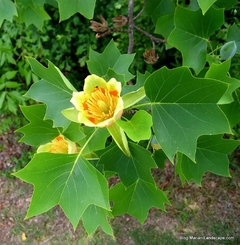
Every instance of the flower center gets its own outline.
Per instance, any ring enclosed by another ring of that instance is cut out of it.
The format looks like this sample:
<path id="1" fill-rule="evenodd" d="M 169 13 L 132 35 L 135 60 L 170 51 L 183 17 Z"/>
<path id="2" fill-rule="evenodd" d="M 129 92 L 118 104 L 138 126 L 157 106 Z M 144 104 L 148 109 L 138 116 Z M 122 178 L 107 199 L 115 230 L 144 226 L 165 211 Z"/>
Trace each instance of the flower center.
<path id="1" fill-rule="evenodd" d="M 118 99 L 118 92 L 114 90 L 115 91 L 107 91 L 106 89 L 102 88 L 96 87 L 91 96 L 91 97 L 86 100 L 83 104 L 84 110 L 85 108 L 85 113 L 87 113 L 87 118 L 92 122 L 96 124 L 112 117 L 116 108 L 117 103 Z"/>

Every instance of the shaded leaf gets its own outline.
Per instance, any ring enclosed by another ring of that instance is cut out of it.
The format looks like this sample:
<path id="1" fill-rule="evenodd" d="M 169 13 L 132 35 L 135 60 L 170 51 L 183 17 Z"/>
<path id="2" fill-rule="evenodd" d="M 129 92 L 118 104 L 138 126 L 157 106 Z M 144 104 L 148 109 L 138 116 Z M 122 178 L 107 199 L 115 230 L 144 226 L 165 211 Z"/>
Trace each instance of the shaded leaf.
<path id="1" fill-rule="evenodd" d="M 157 166 L 152 157 L 150 152 L 139 146 L 130 142 L 129 146 L 131 153 L 131 157 L 127 157 L 117 146 L 107 149 L 100 159 L 98 165 L 104 165 L 104 171 L 112 171 L 117 173 L 121 179 L 122 183 L 126 186 L 129 186 L 136 182 L 139 178 L 150 183 L 154 183 L 151 173 L 151 168 L 156 168 Z"/>
<path id="2" fill-rule="evenodd" d="M 12 21 L 14 16 L 17 16 L 18 15 L 17 12 L 15 5 L 11 0 L 0 0 L 0 28 L 2 24 L 5 19 L 9 21 Z"/>
<path id="3" fill-rule="evenodd" d="M 223 96 L 218 103 L 221 104 L 225 104 L 233 102 L 233 99 L 232 94 L 236 89 L 240 87 L 240 81 L 236 79 L 229 76 L 228 74 L 231 64 L 231 60 L 229 59 L 224 62 L 220 64 L 218 64 L 212 63 L 210 67 L 205 76 L 207 78 L 211 78 L 226 82 L 227 84 L 228 82 L 229 86 L 227 90 Z"/>
<path id="4" fill-rule="evenodd" d="M 156 207 L 164 211 L 165 211 L 164 203 L 171 205 L 170 204 L 163 191 L 157 188 L 156 184 L 149 183 L 142 180 L 138 180 L 138 181 L 127 188 L 121 183 L 116 185 L 110 189 L 110 198 L 114 203 L 112 212 L 114 216 L 121 215 L 127 213 L 135 217 L 142 223 L 144 222 L 147 217 L 150 207 Z"/>
<path id="5" fill-rule="evenodd" d="M 201 181 L 204 173 L 208 171 L 218 175 L 230 177 L 229 168 L 229 162 L 227 154 L 231 152 L 239 145 L 240 145 L 240 141 L 232 140 L 224 140 L 221 135 L 217 135 L 213 136 L 201 136 L 198 141 L 196 156 L 196 163 L 192 162 L 189 158 L 184 155 L 179 156 L 177 159 L 176 173 L 180 175 L 182 182 L 187 181 L 193 180 L 199 185 L 201 185 Z"/>
<path id="6" fill-rule="evenodd" d="M 96 0 L 86 0 L 88 1 L 82 0 L 55 0 L 58 2 L 60 15 L 60 21 L 66 20 L 77 12 L 81 14 L 85 17 L 89 19 L 93 18 L 94 11 Z"/>
<path id="7" fill-rule="evenodd" d="M 120 75 L 126 74 L 125 75 L 125 82 L 130 80 L 134 77 L 128 70 L 128 69 L 134 58 L 134 54 L 121 54 L 117 48 L 114 42 L 111 40 L 105 49 L 102 54 L 99 53 L 91 49 L 90 50 L 89 57 L 89 61 L 87 61 L 88 70 L 89 70 L 91 74 L 95 74 L 99 76 L 106 76 L 108 73 L 110 68 L 116 73 Z"/>
<path id="8" fill-rule="evenodd" d="M 146 0 L 146 5 L 144 11 L 144 13 L 151 17 L 153 22 L 155 24 L 160 16 L 169 14 L 173 14 L 174 10 L 174 4 L 172 0 Z"/>
<path id="9" fill-rule="evenodd" d="M 224 22 L 223 9 L 218 9 L 210 8 L 203 17 L 201 10 L 194 11 L 177 6 L 175 13 L 174 19 L 175 27 L 171 33 L 168 38 L 168 43 L 181 51 L 183 58 L 183 65 L 190 67 L 194 69 L 196 73 L 200 72 L 204 66 L 206 62 L 206 55 L 207 49 L 208 39 Z"/>

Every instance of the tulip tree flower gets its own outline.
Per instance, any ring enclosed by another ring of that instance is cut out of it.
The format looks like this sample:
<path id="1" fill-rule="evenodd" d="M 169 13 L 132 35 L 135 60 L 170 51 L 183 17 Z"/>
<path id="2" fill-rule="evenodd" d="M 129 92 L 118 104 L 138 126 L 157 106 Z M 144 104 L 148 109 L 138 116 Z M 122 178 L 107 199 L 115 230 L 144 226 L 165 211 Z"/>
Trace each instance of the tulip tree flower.
<path id="1" fill-rule="evenodd" d="M 93 74 L 88 76 L 85 80 L 83 91 L 79 92 L 74 92 L 71 101 L 75 108 L 70 108 L 63 111 L 62 112 L 67 118 L 73 121 L 81 123 L 89 127 L 97 127 L 101 128 L 106 127 L 116 143 L 119 147 L 126 155 L 130 156 L 130 153 L 126 136 L 124 132 L 115 122 L 121 117 L 124 107 L 123 100 L 120 96 L 121 90 L 121 83 L 117 82 L 115 78 L 110 79 L 107 83 L 103 78 Z"/>
<path id="2" fill-rule="evenodd" d="M 95 75 L 89 75 L 85 80 L 84 91 L 78 92 L 73 92 L 73 96 L 71 100 L 77 111 L 79 111 L 78 116 L 78 121 L 90 127 L 107 127 L 112 125 L 115 121 L 121 117 L 123 110 L 123 101 L 120 96 L 121 88 L 121 83 L 117 82 L 115 78 L 112 78 L 108 83 L 102 78 Z"/>
<path id="3" fill-rule="evenodd" d="M 77 153 L 78 151 L 78 149 L 75 143 L 67 139 L 62 135 L 59 135 L 50 142 L 46 144 L 39 146 L 39 148 L 37 150 L 38 153 L 43 152 L 57 153 L 70 154 Z"/>

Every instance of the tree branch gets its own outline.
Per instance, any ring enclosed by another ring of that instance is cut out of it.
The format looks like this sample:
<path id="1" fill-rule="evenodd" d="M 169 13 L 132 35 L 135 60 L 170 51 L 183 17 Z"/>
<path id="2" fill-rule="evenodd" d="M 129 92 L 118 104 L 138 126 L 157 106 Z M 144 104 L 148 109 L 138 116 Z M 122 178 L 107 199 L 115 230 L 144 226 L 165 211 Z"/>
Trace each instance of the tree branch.
<path id="1" fill-rule="evenodd" d="M 134 42 L 134 37 L 133 33 L 134 27 L 133 10 L 134 4 L 134 0 L 129 0 L 128 7 L 128 25 L 129 23 L 128 31 L 129 39 L 128 54 L 131 54 L 133 52 Z"/>
<path id="2" fill-rule="evenodd" d="M 134 28 L 143 34 L 148 37 L 153 41 L 156 43 L 162 42 L 160 43 L 166 43 L 167 41 L 163 39 L 158 38 L 143 30 L 137 26 L 135 25 L 133 25 Z"/>

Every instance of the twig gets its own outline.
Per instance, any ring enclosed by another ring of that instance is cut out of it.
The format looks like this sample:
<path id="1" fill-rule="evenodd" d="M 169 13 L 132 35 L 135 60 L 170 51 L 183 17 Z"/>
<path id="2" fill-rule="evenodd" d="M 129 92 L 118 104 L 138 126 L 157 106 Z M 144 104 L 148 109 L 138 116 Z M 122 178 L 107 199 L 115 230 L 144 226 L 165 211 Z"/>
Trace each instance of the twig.
<path id="1" fill-rule="evenodd" d="M 163 39 L 158 38 L 145 31 L 138 27 L 139 26 L 134 25 L 133 27 L 137 30 L 142 33 L 146 36 L 150 38 L 150 39 L 156 43 L 163 42 L 161 43 L 166 43 L 167 41 Z"/>
<path id="2" fill-rule="evenodd" d="M 129 39 L 128 54 L 131 54 L 133 52 L 134 42 L 134 38 L 133 31 L 134 27 L 133 10 L 134 4 L 134 0 L 129 0 L 128 7 L 128 17 L 129 23 L 128 21 L 129 26 L 128 31 Z"/>
<path id="3" fill-rule="evenodd" d="M 141 10 L 133 19 L 134 21 L 136 19 L 141 15 L 145 8 L 145 0 L 144 0 L 143 7 Z"/>

